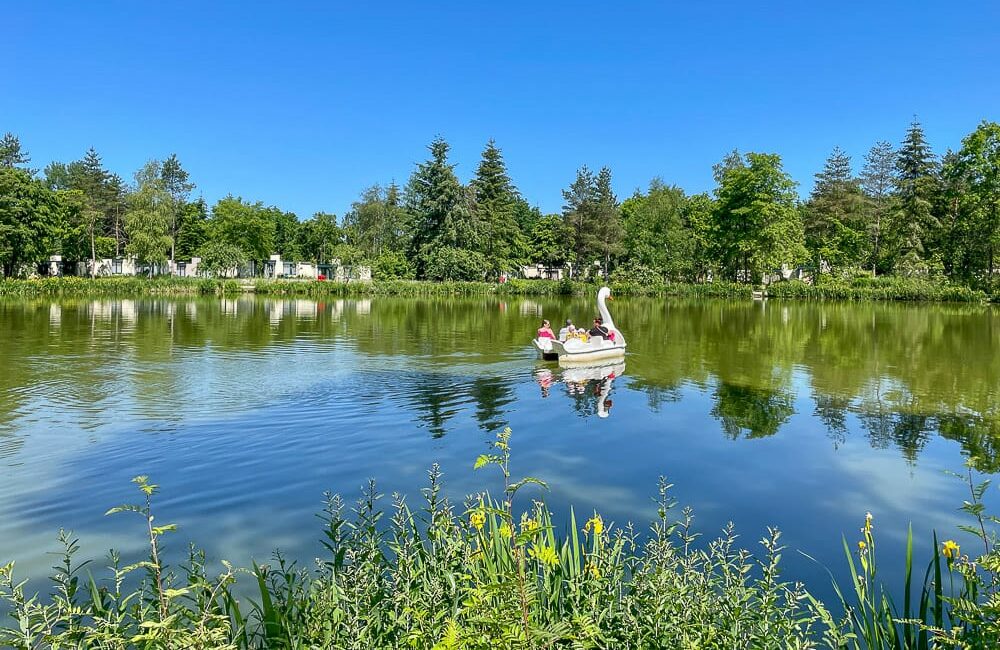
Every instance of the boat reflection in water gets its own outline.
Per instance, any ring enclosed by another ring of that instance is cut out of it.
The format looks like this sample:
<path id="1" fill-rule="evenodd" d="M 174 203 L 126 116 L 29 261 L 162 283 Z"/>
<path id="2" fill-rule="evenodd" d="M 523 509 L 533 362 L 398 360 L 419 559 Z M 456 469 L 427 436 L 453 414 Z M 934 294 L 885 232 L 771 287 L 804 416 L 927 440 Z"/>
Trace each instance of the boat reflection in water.
<path id="1" fill-rule="evenodd" d="M 574 401 L 574 407 L 581 416 L 596 416 L 602 418 L 609 417 L 613 404 L 611 393 L 614 380 L 625 373 L 625 361 L 598 366 L 585 366 L 554 369 L 547 367 L 539 367 L 534 372 L 535 381 L 539 384 L 543 398 L 548 398 L 554 385 L 561 384 L 566 395 Z"/>

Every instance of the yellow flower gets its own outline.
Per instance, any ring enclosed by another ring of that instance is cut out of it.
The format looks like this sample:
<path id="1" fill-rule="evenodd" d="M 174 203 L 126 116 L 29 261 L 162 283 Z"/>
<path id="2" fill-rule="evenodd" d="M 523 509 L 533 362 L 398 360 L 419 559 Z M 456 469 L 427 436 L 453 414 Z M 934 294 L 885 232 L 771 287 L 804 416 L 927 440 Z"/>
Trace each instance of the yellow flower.
<path id="1" fill-rule="evenodd" d="M 558 556 L 553 548 L 546 545 L 539 546 L 535 545 L 530 549 L 529 554 L 543 564 L 550 566 L 555 566 L 559 561 Z"/>
<path id="2" fill-rule="evenodd" d="M 592 518 L 587 521 L 584 528 L 587 533 L 592 529 L 596 535 L 601 535 L 604 529 L 604 524 L 600 515 L 596 514 Z"/>
<path id="3" fill-rule="evenodd" d="M 864 552 L 867 546 L 866 542 L 862 540 L 858 542 L 858 547 L 860 552 Z"/>
<path id="4" fill-rule="evenodd" d="M 588 562 L 585 569 L 592 577 L 596 579 L 600 579 L 601 573 L 598 567 L 594 563 Z"/>
<path id="5" fill-rule="evenodd" d="M 508 538 L 512 536 L 512 531 L 510 525 L 505 522 L 499 528 L 499 532 L 502 537 Z"/>
<path id="6" fill-rule="evenodd" d="M 485 522 L 486 517 L 484 512 L 479 511 L 475 511 L 470 516 L 470 522 L 472 526 L 478 530 L 481 530 Z"/>
<path id="7" fill-rule="evenodd" d="M 521 525 L 522 533 L 531 533 L 535 531 L 540 527 L 537 521 L 529 517 L 526 517 L 522 519 Z"/>
<path id="8" fill-rule="evenodd" d="M 960 546 L 953 540 L 947 540 L 942 545 L 942 554 L 949 560 L 953 560 L 958 558 L 960 550 Z"/>

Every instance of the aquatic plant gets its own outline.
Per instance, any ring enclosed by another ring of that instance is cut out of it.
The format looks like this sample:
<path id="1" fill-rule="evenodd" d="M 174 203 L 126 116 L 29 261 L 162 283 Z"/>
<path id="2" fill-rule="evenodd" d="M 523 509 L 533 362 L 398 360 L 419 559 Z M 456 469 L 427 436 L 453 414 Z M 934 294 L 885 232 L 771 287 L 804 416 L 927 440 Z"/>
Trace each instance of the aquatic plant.
<path id="1" fill-rule="evenodd" d="M 175 528 L 154 523 L 153 500 L 159 488 L 144 477 L 135 478 L 143 502 L 115 507 L 108 514 L 134 513 L 142 519 L 148 558 L 125 567 L 113 552 L 107 572 L 97 579 L 76 562 L 77 542 L 69 533 L 61 534 L 65 557 L 52 578 L 54 588 L 49 596 L 27 596 L 25 582 L 16 582 L 12 563 L 0 568 L 0 596 L 14 623 L 0 629 L 0 645 L 16 648 L 497 648 L 987 648 L 998 639 L 998 588 L 997 519 L 984 514 L 981 501 L 989 482 L 974 484 L 969 471 L 970 499 L 963 508 L 977 524 L 966 528 L 984 542 L 983 554 L 972 560 L 953 540 L 938 543 L 918 598 L 911 603 L 912 534 L 908 546 L 903 607 L 897 609 L 877 575 L 875 519 L 867 515 L 855 551 L 844 540 L 853 582 L 849 591 L 838 590 L 844 615 L 835 614 L 799 584 L 781 579 L 781 533 L 769 527 L 756 552 L 741 547 L 731 524 L 707 544 L 695 530 L 690 507 L 677 512 L 668 481 L 660 479 L 654 521 L 643 535 L 630 525 L 618 526 L 595 511 L 582 524 L 570 509 L 567 528 L 560 530 L 542 497 L 548 486 L 534 477 L 516 478 L 512 470 L 510 429 L 503 430 L 474 464 L 477 469 L 495 468 L 503 480 L 500 497 L 483 490 L 457 505 L 443 495 L 440 469 L 432 467 L 419 509 L 411 508 L 403 495 L 395 494 L 387 513 L 373 481 L 351 509 L 337 496 L 328 494 L 322 515 L 325 555 L 308 571 L 276 554 L 272 563 L 239 570 L 225 562 L 217 575 L 209 576 L 204 555 L 193 548 L 179 570 L 169 570 L 162 562 L 159 540 Z M 246 577 L 257 596 L 241 600 L 233 586 Z"/>

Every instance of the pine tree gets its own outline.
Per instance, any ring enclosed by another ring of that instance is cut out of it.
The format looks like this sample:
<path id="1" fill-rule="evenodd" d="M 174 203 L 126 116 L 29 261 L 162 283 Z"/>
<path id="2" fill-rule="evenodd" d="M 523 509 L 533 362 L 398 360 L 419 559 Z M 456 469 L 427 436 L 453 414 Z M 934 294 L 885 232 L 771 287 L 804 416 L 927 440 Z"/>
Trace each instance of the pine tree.
<path id="1" fill-rule="evenodd" d="M 901 271 L 910 272 L 926 269 L 930 253 L 928 246 L 939 233 L 941 224 L 933 210 L 936 193 L 938 189 L 937 161 L 925 139 L 922 126 L 914 119 L 898 152 L 897 163 L 898 178 L 897 185 L 898 209 L 896 215 L 895 232 L 900 255 L 897 264 Z"/>
<path id="2" fill-rule="evenodd" d="M 889 142 L 881 141 L 875 144 L 865 157 L 865 164 L 861 173 L 861 187 L 868 201 L 869 264 L 875 274 L 882 263 L 885 231 L 890 219 L 896 184 L 896 164 L 897 154 Z"/>
<path id="3" fill-rule="evenodd" d="M 413 256 L 417 263 L 417 271 L 422 277 L 432 259 L 442 249 L 475 249 L 477 236 L 470 217 L 466 192 L 447 160 L 449 146 L 443 138 L 438 137 L 429 146 L 432 155 L 428 161 L 419 165 L 410 178 L 406 192 L 406 206 L 411 220 L 413 236 L 411 246 Z"/>
<path id="4" fill-rule="evenodd" d="M 585 164 L 577 172 L 575 180 L 563 193 L 565 204 L 563 208 L 563 219 L 571 235 L 572 260 L 578 267 L 582 267 L 592 261 L 597 244 L 593 221 L 594 207 L 596 200 L 596 178 Z"/>
<path id="5" fill-rule="evenodd" d="M 509 177 L 501 152 L 492 138 L 487 144 L 471 185 L 474 191 L 475 207 L 482 232 L 479 239 L 482 245 L 480 251 L 485 255 L 494 275 L 511 270 L 523 260 L 526 244 L 517 217 L 517 207 L 518 193 Z"/>
<path id="6" fill-rule="evenodd" d="M 597 246 L 597 251 L 600 255 L 604 276 L 607 278 L 612 257 L 620 253 L 620 244 L 623 235 L 620 206 L 611 186 L 612 177 L 609 167 L 603 167 L 598 173 L 594 187 L 595 208 L 594 221 L 594 228 Z"/>
<path id="7" fill-rule="evenodd" d="M 172 201 L 170 221 L 170 235 L 173 242 L 170 252 L 170 261 L 175 259 L 177 237 L 180 225 L 190 192 L 194 189 L 195 185 L 190 181 L 188 172 L 182 168 L 181 164 L 176 154 L 172 154 L 161 165 L 160 172 L 164 187 L 171 197 Z"/>
<path id="8" fill-rule="evenodd" d="M 819 269 L 823 260 L 832 266 L 850 266 L 863 263 L 866 238 L 863 216 L 864 202 L 859 183 L 853 176 L 849 156 L 837 146 L 827 160 L 823 170 L 815 175 L 816 182 L 803 214 L 806 245 L 812 252 Z"/>
<path id="9" fill-rule="evenodd" d="M 27 165 L 30 161 L 30 157 L 27 152 L 23 150 L 19 138 L 11 132 L 7 132 L 0 141 L 0 168 L 22 168 L 32 174 L 35 173 L 22 166 Z"/>

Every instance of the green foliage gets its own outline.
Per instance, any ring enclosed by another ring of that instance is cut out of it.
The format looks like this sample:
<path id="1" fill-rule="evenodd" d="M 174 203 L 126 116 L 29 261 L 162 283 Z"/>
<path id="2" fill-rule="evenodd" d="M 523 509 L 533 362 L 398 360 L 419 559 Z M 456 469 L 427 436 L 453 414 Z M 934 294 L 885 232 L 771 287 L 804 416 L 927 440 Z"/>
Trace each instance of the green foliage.
<path id="1" fill-rule="evenodd" d="M 275 211 L 281 213 L 273 209 L 265 208 L 261 202 L 251 203 L 230 195 L 218 201 L 212 210 L 212 218 L 209 226 L 210 238 L 213 242 L 227 244 L 242 251 L 250 259 L 261 263 L 268 259 L 274 250 L 276 233 Z"/>
<path id="2" fill-rule="evenodd" d="M 128 208 L 125 217 L 125 229 L 129 242 L 126 248 L 126 253 L 135 256 L 140 262 L 152 265 L 166 261 L 174 243 L 170 234 L 172 221 L 174 217 L 174 203 L 161 177 L 161 165 L 156 161 L 150 161 L 136 175 L 137 188 L 129 195 Z M 149 275 L 153 274 L 152 267 Z"/>
<path id="3" fill-rule="evenodd" d="M 434 281 L 482 281 L 489 271 L 489 265 L 485 257 L 480 253 L 452 247 L 441 247 L 433 250 L 425 260 L 425 278 Z"/>
<path id="4" fill-rule="evenodd" d="M 622 204 L 621 210 L 624 235 L 623 248 L 631 252 L 628 263 L 635 267 L 642 267 L 655 271 L 658 280 L 664 277 L 674 280 L 690 280 L 697 276 L 695 254 L 698 239 L 686 217 L 687 199 L 680 187 L 666 186 L 658 177 L 652 181 L 646 194 L 637 193 Z"/>
<path id="5" fill-rule="evenodd" d="M 866 200 L 858 180 L 853 177 L 849 157 L 839 147 L 834 149 L 823 170 L 816 175 L 816 182 L 809 201 L 804 207 L 803 216 L 806 246 L 812 254 L 815 268 L 819 268 L 823 262 L 836 269 L 861 265 L 869 259 L 867 225 L 865 221 Z"/>
<path id="6" fill-rule="evenodd" d="M 657 178 L 620 205 L 612 189 L 611 170 L 580 168 L 564 195 L 562 215 L 543 215 L 517 192 L 499 147 L 490 139 L 469 184 L 463 185 L 448 158 L 449 144 L 439 137 L 429 145 L 430 157 L 413 171 L 403 191 L 393 183 L 366 188 L 339 225 L 334 214 L 318 213 L 303 223 L 292 213 L 228 195 L 209 210 L 202 200 L 188 201 L 194 185 L 175 154 L 138 174 L 146 178 L 130 194 L 120 178 L 107 170 L 94 148 L 76 162 L 47 164 L 41 184 L 51 195 L 34 186 L 28 157 L 14 133 L 0 138 L 0 169 L 6 174 L 0 198 L 0 261 L 7 275 L 22 273 L 59 252 L 68 263 L 129 254 L 146 263 L 193 257 L 208 243 L 223 243 L 241 249 L 258 270 L 276 252 L 286 260 L 372 265 L 376 279 L 495 279 L 520 275 L 522 264 L 570 265 L 576 280 L 589 280 L 624 266 L 614 279 L 626 292 L 673 293 L 672 284 L 725 280 L 757 285 L 778 268 L 806 263 L 822 274 L 838 275 L 863 267 L 878 275 L 910 276 L 938 282 L 943 275 L 952 282 L 1000 296 L 996 258 L 1000 240 L 1000 126 L 986 120 L 963 140 L 961 150 L 935 157 L 917 121 L 910 125 L 898 152 L 887 142 L 878 142 L 868 153 L 858 178 L 854 177 L 848 155 L 836 148 L 819 174 L 809 199 L 802 204 L 777 154 L 731 154 L 716 166 L 714 198 L 706 194 L 691 196 Z M 805 290 L 785 288 L 774 293 L 788 295 Z M 719 293 L 719 284 L 705 292 Z"/>
<path id="7" fill-rule="evenodd" d="M 622 228 L 620 207 L 611 187 L 611 172 L 606 166 L 595 176 L 585 165 L 577 171 L 576 180 L 562 193 L 566 202 L 563 208 L 563 218 L 570 233 L 570 247 L 573 253 L 571 259 L 584 274 L 589 273 L 594 262 L 607 274 L 612 256 L 621 253 Z"/>
<path id="8" fill-rule="evenodd" d="M 336 215 L 325 213 L 315 213 L 312 218 L 300 224 L 297 233 L 298 240 L 297 249 L 305 259 L 315 263 L 327 263 L 335 257 L 334 249 L 343 242 L 343 233 L 337 222 Z"/>
<path id="9" fill-rule="evenodd" d="M 203 246 L 199 252 L 200 259 L 199 270 L 217 277 L 223 277 L 234 274 L 236 270 L 248 261 L 248 256 L 242 249 L 235 245 L 219 241 L 211 241 Z"/>
<path id="10" fill-rule="evenodd" d="M 769 527 L 756 552 L 740 547 L 731 523 L 713 542 L 700 543 L 690 507 L 676 515 L 669 483 L 660 478 L 656 517 L 644 536 L 629 526 L 618 527 L 595 512 L 582 523 L 570 509 L 567 528 L 557 527 L 542 498 L 547 485 L 535 477 L 515 477 L 512 465 L 510 428 L 499 432 L 490 451 L 476 458 L 474 469 L 496 468 L 502 479 L 502 497 L 481 492 L 456 505 L 443 495 L 440 470 L 433 466 L 420 509 L 413 510 L 402 495 L 395 495 L 388 513 L 373 481 L 348 513 L 342 498 L 328 494 L 322 515 L 324 555 L 311 571 L 297 568 L 277 553 L 273 563 L 239 571 L 225 561 L 219 574 L 210 577 L 203 554 L 193 548 L 179 572 L 169 570 L 161 560 L 160 540 L 177 526 L 155 523 L 152 502 L 159 489 L 144 476 L 134 478 L 143 500 L 113 508 L 107 514 L 131 513 L 143 521 L 147 558 L 125 567 L 113 550 L 105 577 L 83 576 L 76 538 L 60 533 L 64 551 L 48 597 L 30 596 L 15 578 L 13 562 L 0 567 L 0 597 L 15 623 L 0 629 L 0 644 L 26 650 L 38 647 L 119 648 L 477 648 L 812 648 L 988 648 L 1000 635 L 1000 555 L 995 527 L 1000 520 L 985 513 L 982 500 L 990 481 L 974 482 L 971 471 L 965 476 L 971 496 L 962 508 L 975 525 L 962 527 L 984 545 L 978 556 L 963 555 L 954 540 L 937 543 L 917 598 L 913 599 L 912 531 L 907 539 L 902 608 L 892 601 L 878 574 L 873 516 L 867 514 L 856 553 L 844 542 L 851 582 L 848 590 L 834 583 L 845 615 L 839 620 L 803 586 L 781 580 L 781 535 Z M 247 578 L 256 596 L 240 599 L 234 587 L 239 576 Z"/>
<path id="11" fill-rule="evenodd" d="M 394 182 L 385 188 L 375 185 L 365 190 L 360 199 L 353 204 L 351 211 L 345 215 L 344 226 L 347 242 L 359 248 L 367 256 L 377 258 L 386 253 L 402 251 L 408 247 L 407 218 L 406 212 L 401 204 L 400 190 Z"/>
<path id="12" fill-rule="evenodd" d="M 30 170 L 22 167 L 30 162 L 30 157 L 27 152 L 23 150 L 19 138 L 14 134 L 10 132 L 6 132 L 0 142 L 0 168 L 22 168 L 31 173 Z"/>
<path id="13" fill-rule="evenodd" d="M 492 139 L 487 144 L 471 184 L 475 200 L 476 221 L 481 231 L 476 239 L 480 244 L 478 252 L 482 253 L 490 265 L 490 276 L 496 279 L 501 273 L 513 271 L 526 257 L 527 245 L 518 220 L 518 193 L 509 176 L 500 150 Z"/>
<path id="14" fill-rule="evenodd" d="M 796 206 L 795 183 L 782 168 L 779 156 L 772 154 L 748 153 L 744 157 L 734 152 L 716 167 L 716 176 L 719 186 L 716 191 L 717 199 L 713 213 L 713 226 L 719 261 L 725 276 L 730 279 L 758 282 L 765 273 L 786 264 L 793 267 L 806 258 L 801 217 Z"/>
<path id="15" fill-rule="evenodd" d="M 798 298 L 852 300 L 936 301 L 947 302 L 985 302 L 989 299 L 985 292 L 960 285 L 952 284 L 944 280 L 936 280 L 924 277 L 910 277 L 882 276 L 875 278 L 868 276 L 845 279 L 820 276 L 820 280 L 815 286 L 796 280 L 769 285 L 767 289 L 768 296 L 779 298 Z"/>
<path id="16" fill-rule="evenodd" d="M 454 272 L 443 268 L 439 262 L 443 259 L 455 257 L 451 252 L 438 253 L 439 249 L 447 248 L 462 251 L 475 251 L 479 244 L 480 232 L 471 219 L 468 197 L 447 159 L 449 145 L 441 138 L 437 138 L 429 146 L 432 156 L 427 162 L 418 165 L 407 184 L 405 201 L 411 227 L 411 252 L 416 262 L 418 276 L 433 279 L 452 279 Z M 434 268 L 435 276 L 430 275 L 431 264 L 436 264 Z M 482 259 L 481 254 L 477 254 L 476 259 Z"/>
<path id="17" fill-rule="evenodd" d="M 0 266 L 5 277 L 22 275 L 22 267 L 47 258 L 52 249 L 59 231 L 64 205 L 57 195 L 31 176 L 27 171 L 13 167 L 0 167 Z"/>
<path id="18" fill-rule="evenodd" d="M 208 235 L 208 206 L 202 198 L 186 204 L 180 209 L 177 218 L 175 242 L 175 258 L 182 260 L 189 259 L 198 255 L 198 252 L 207 241 Z"/>
<path id="19" fill-rule="evenodd" d="M 931 252 L 929 248 L 940 234 L 941 223 L 933 208 L 934 200 L 939 189 L 937 176 L 938 166 L 935 158 L 924 138 L 922 126 L 915 120 L 908 130 L 897 157 L 897 182 L 896 186 L 897 208 L 891 223 L 893 241 L 895 246 L 896 269 L 904 276 L 926 272 L 926 264 Z"/>
<path id="20" fill-rule="evenodd" d="M 531 246 L 530 258 L 547 266 L 559 266 L 563 265 L 572 258 L 572 230 L 560 216 L 552 214 L 543 216 L 535 221 L 530 234 Z"/>
<path id="21" fill-rule="evenodd" d="M 409 280 L 414 278 L 414 270 L 409 261 L 403 253 L 398 251 L 389 251 L 372 260 L 372 273 L 373 279 L 377 281 L 396 280 Z"/>

